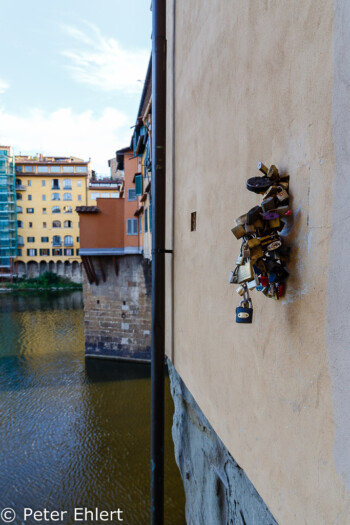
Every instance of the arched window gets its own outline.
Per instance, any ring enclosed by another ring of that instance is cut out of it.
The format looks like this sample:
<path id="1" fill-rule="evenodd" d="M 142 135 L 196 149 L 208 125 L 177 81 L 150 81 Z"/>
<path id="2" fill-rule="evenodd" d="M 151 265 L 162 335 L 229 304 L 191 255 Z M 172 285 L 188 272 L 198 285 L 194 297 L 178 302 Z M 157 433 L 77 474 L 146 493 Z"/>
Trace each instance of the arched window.
<path id="1" fill-rule="evenodd" d="M 68 220 L 66 221 L 64 221 L 64 227 L 67 228 L 72 228 L 72 221 Z"/>
<path id="2" fill-rule="evenodd" d="M 73 237 L 71 236 L 65 236 L 64 239 L 64 246 L 73 246 Z"/>
<path id="3" fill-rule="evenodd" d="M 19 228 L 23 228 L 23 221 L 18 220 L 17 223 L 17 227 Z"/>
<path id="4" fill-rule="evenodd" d="M 16 200 L 22 200 L 22 194 L 18 193 L 16 193 Z"/>
<path id="5" fill-rule="evenodd" d="M 53 236 L 53 246 L 61 246 L 61 237 L 57 235 Z"/>
<path id="6" fill-rule="evenodd" d="M 17 212 L 17 214 L 22 213 L 23 213 L 23 210 L 21 206 L 17 206 L 16 208 Z"/>
<path id="7" fill-rule="evenodd" d="M 52 213 L 60 213 L 61 211 L 59 206 L 53 206 L 52 209 Z"/>
<path id="8" fill-rule="evenodd" d="M 58 193 L 52 193 L 51 200 L 60 200 L 60 194 Z"/>
<path id="9" fill-rule="evenodd" d="M 68 201 L 68 200 L 72 200 L 72 194 L 70 193 L 64 193 L 63 198 L 63 200 Z"/>
<path id="10" fill-rule="evenodd" d="M 57 220 L 56 220 L 52 222 L 52 227 L 55 228 L 60 228 L 61 226 L 61 221 Z"/>
<path id="11" fill-rule="evenodd" d="M 64 206 L 63 211 L 65 213 L 72 213 L 72 207 L 70 206 Z"/>
<path id="12" fill-rule="evenodd" d="M 63 184 L 63 189 L 72 189 L 72 180 L 70 179 L 64 179 Z"/>

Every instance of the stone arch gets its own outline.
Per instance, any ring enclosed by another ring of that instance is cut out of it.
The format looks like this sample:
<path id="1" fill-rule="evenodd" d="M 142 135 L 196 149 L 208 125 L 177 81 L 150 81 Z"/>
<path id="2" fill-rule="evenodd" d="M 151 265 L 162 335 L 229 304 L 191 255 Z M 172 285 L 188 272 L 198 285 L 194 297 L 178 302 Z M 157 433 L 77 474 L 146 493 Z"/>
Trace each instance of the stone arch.
<path id="1" fill-rule="evenodd" d="M 39 267 L 40 275 L 41 275 L 48 271 L 47 266 L 48 268 L 47 262 L 45 261 L 40 261 Z"/>
<path id="2" fill-rule="evenodd" d="M 35 278 L 39 276 L 39 265 L 37 261 L 31 260 L 33 261 L 28 261 L 27 266 L 27 277 L 30 278 Z"/>
<path id="3" fill-rule="evenodd" d="M 72 276 L 72 267 L 70 262 L 66 260 L 64 263 L 64 273 L 65 277 L 67 277 L 71 278 Z"/>
<path id="4" fill-rule="evenodd" d="M 56 273 L 56 263 L 52 260 L 50 260 L 48 264 L 48 271 L 54 273 Z"/>
<path id="5" fill-rule="evenodd" d="M 18 276 L 21 277 L 26 275 L 26 264 L 24 262 L 20 261 L 19 261 L 15 264 L 17 264 L 17 268 Z"/>
<path id="6" fill-rule="evenodd" d="M 61 260 L 58 260 L 56 264 L 56 271 L 57 275 L 63 276 L 64 272 L 64 269 L 63 264 Z"/>

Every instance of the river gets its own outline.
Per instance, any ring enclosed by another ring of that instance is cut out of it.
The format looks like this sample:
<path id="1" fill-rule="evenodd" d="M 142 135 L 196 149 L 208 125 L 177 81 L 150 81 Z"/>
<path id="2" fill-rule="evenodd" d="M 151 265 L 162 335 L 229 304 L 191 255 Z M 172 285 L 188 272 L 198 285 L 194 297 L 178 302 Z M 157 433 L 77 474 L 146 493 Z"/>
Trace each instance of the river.
<path id="1" fill-rule="evenodd" d="M 52 515 L 48 521 L 43 519 L 39 523 L 55 523 L 74 524 L 74 508 L 100 509 L 110 512 L 119 509 L 123 513 L 113 514 L 113 521 L 97 521 L 88 514 L 90 518 L 79 523 L 119 523 L 121 517 L 125 525 L 149 524 L 150 491 L 150 366 L 84 358 L 84 337 L 82 299 L 81 291 L 67 294 L 16 295 L 0 294 L 0 510 L 9 506 L 16 512 L 15 524 L 38 523 L 30 514 L 24 522 L 24 508 L 42 511 L 67 511 L 56 522 Z M 167 378 L 166 387 L 165 481 L 165 524 L 170 525 L 185 525 L 183 487 L 174 458 L 171 431 L 173 406 Z"/>

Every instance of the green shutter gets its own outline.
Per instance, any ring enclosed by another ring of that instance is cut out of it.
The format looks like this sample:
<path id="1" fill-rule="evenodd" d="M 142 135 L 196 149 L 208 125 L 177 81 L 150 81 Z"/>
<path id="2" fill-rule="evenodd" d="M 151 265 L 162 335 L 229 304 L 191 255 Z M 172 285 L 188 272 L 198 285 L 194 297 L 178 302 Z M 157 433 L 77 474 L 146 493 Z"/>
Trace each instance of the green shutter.
<path id="1" fill-rule="evenodd" d="M 135 176 L 135 184 L 136 196 L 142 196 L 143 189 L 142 186 L 143 179 L 142 174 Z"/>
<path id="2" fill-rule="evenodd" d="M 144 232 L 148 232 L 148 210 L 146 207 L 144 214 Z"/>

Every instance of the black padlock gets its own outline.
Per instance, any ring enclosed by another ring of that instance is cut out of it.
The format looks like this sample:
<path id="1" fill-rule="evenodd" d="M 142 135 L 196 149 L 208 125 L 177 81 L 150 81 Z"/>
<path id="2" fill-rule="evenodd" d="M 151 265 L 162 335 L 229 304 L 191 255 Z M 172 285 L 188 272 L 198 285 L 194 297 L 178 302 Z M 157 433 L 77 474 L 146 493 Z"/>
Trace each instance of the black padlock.
<path id="1" fill-rule="evenodd" d="M 246 299 L 248 300 L 243 299 L 240 303 L 240 304 L 241 305 L 236 308 L 236 322 L 239 323 L 247 323 L 251 324 L 252 323 L 253 315 L 253 311 L 251 299 Z"/>

